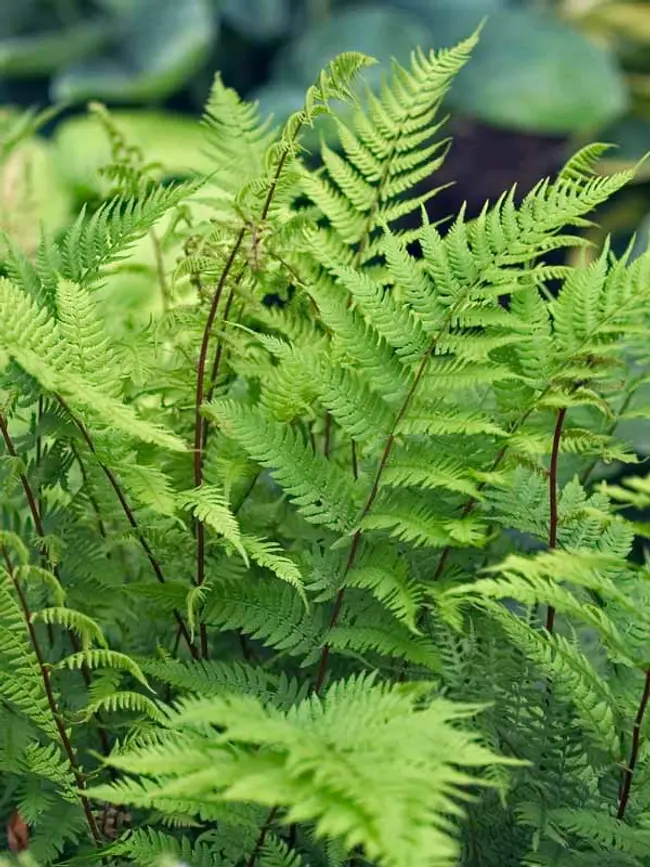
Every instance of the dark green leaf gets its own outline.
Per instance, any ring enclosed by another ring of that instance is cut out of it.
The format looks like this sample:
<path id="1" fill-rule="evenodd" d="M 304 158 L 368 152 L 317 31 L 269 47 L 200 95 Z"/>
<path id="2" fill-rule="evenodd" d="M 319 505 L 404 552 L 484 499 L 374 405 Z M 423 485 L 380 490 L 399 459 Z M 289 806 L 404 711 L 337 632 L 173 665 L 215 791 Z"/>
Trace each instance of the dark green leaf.
<path id="1" fill-rule="evenodd" d="M 224 0 L 220 10 L 223 20 L 236 31 L 246 38 L 251 41 L 269 41 L 283 36 L 289 31 L 292 21 L 292 12 L 290 0 Z"/>
<path id="2" fill-rule="evenodd" d="M 450 103 L 464 113 L 492 124 L 533 132 L 564 134 L 599 127 L 626 111 L 627 95 L 624 80 L 612 55 L 566 23 L 549 15 L 524 8 L 504 11 L 490 17 L 471 61 L 459 77 L 452 90 Z"/>
<path id="3" fill-rule="evenodd" d="M 418 17 L 434 34 L 436 46 L 450 46 L 466 38 L 468 34 L 474 31 L 484 19 L 505 8 L 508 4 L 508 0 L 434 0 L 392 0 L 391 5 L 409 12 Z"/>
<path id="4" fill-rule="evenodd" d="M 82 22 L 72 27 L 59 30 L 46 31 L 29 35 L 0 39 L 0 74 L 8 76 L 37 76 L 50 72 L 99 50 L 105 43 L 111 32 L 107 21 L 97 19 Z"/>
<path id="5" fill-rule="evenodd" d="M 401 62 L 408 62 L 410 52 L 418 46 L 426 50 L 432 46 L 433 39 L 430 30 L 415 17 L 402 11 L 385 7 L 361 7 L 334 12 L 328 19 L 314 25 L 290 46 L 277 65 L 277 71 L 280 78 L 304 88 L 310 84 L 318 74 L 338 53 L 346 51 L 359 51 L 384 62 L 394 57 Z M 364 79 L 370 83 L 377 82 L 386 68 L 384 63 L 364 71 Z"/>
<path id="6" fill-rule="evenodd" d="M 136 0 L 129 14 L 121 20 L 122 35 L 113 50 L 74 65 L 56 77 L 52 87 L 54 100 L 79 101 L 95 98 L 110 100 L 133 101 L 162 99 L 183 85 L 204 61 L 216 34 L 216 22 L 206 0 Z"/>

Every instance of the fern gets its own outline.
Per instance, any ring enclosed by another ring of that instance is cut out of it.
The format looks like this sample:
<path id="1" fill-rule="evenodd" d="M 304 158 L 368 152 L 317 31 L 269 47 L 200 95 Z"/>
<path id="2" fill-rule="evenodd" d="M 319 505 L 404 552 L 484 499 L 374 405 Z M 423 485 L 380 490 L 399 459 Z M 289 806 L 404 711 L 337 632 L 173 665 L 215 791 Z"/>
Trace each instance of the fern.
<path id="1" fill-rule="evenodd" d="M 44 864 L 159 864 L 162 857 L 197 867 L 340 867 L 361 864 L 389 867 L 649 865 L 647 819 L 650 803 L 647 723 L 650 694 L 648 566 L 642 552 L 650 488 L 620 422 L 647 418 L 649 254 L 618 253 L 611 242 L 581 259 L 592 214 L 634 176 L 634 172 L 600 173 L 604 145 L 589 145 L 529 191 L 509 190 L 470 220 L 463 209 L 446 225 L 433 223 L 426 209 L 450 143 L 442 137 L 441 102 L 471 54 L 479 33 L 447 51 L 413 54 L 407 69 L 393 64 L 378 93 L 363 91 L 356 78 L 372 60 L 351 52 L 334 60 L 308 90 L 303 106 L 278 130 L 216 78 L 201 122 L 210 170 L 184 185 L 160 184 L 167 171 L 129 143 L 105 107 L 92 106 L 110 142 L 102 199 L 37 247 L 6 239 L 0 291 L 0 825 L 8 828 L 0 846 L 16 849 L 27 834 L 30 856 Z M 125 308 L 115 286 L 138 262 L 141 245 L 150 245 L 156 264 L 138 272 L 155 302 Z M 307 157 L 302 134 L 327 113 L 339 140 Z"/>

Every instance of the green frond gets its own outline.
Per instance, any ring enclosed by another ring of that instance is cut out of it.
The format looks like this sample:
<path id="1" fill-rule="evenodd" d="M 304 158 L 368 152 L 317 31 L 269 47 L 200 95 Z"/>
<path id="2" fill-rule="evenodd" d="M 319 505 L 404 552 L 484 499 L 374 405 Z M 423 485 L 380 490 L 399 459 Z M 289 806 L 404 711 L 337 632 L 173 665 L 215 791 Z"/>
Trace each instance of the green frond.
<path id="1" fill-rule="evenodd" d="M 387 619 L 383 622 L 372 617 L 369 624 L 342 625 L 334 628 L 327 636 L 328 646 L 342 654 L 361 655 L 371 652 L 385 657 L 407 661 L 433 672 L 438 672 L 440 668 L 439 656 L 426 640 L 416 636 L 406 627 L 398 626 Z"/>
<path id="2" fill-rule="evenodd" d="M 359 261 L 363 261 L 371 252 L 370 243 L 375 233 L 386 225 L 416 212 L 436 191 L 415 197 L 412 192 L 419 182 L 440 167 L 445 157 L 445 143 L 432 140 L 439 128 L 433 123 L 441 101 L 455 77 L 468 60 L 476 41 L 476 34 L 454 48 L 426 55 L 420 50 L 413 52 L 408 71 L 393 63 L 391 80 L 385 80 L 378 96 L 367 90 L 363 106 L 358 106 L 349 125 L 338 120 L 337 127 L 342 152 L 340 156 L 324 145 L 322 152 L 326 173 L 320 177 L 310 173 L 303 178 L 303 190 L 326 216 L 342 241 L 348 245 L 359 244 Z"/>
<path id="3" fill-rule="evenodd" d="M 606 812 L 575 809 L 549 810 L 548 820 L 550 825 L 555 827 L 558 831 L 577 837 L 591 849 L 613 854 L 617 851 L 642 858 L 647 855 L 650 838 L 650 832 L 643 828 L 632 828 L 628 825 L 619 821 Z"/>
<path id="4" fill-rule="evenodd" d="M 274 541 L 250 536 L 246 536 L 242 539 L 246 552 L 252 560 L 260 566 L 271 571 L 276 577 L 292 586 L 298 593 L 307 608 L 308 603 L 304 587 L 304 581 L 300 569 L 293 559 Z"/>
<path id="5" fill-rule="evenodd" d="M 33 615 L 32 620 L 36 622 L 42 622 L 47 624 L 58 625 L 67 630 L 72 630 L 78 634 L 82 641 L 85 650 L 93 643 L 106 647 L 106 640 L 100 626 L 90 617 L 80 612 L 64 607 L 51 607 L 38 610 Z"/>
<path id="6" fill-rule="evenodd" d="M 218 488 L 205 485 L 191 491 L 183 492 L 177 496 L 177 502 L 180 507 L 188 509 L 198 520 L 207 525 L 231 544 L 243 558 L 244 562 L 248 564 L 248 555 L 242 541 L 241 532 L 237 519 L 231 510 L 226 495 Z"/>
<path id="7" fill-rule="evenodd" d="M 114 854 L 126 857 L 132 862 L 142 867 L 158 867 L 165 863 L 165 859 L 172 859 L 172 863 L 182 863 L 198 867 L 218 867 L 220 860 L 218 855 L 208 843 L 193 843 L 187 835 L 180 838 L 150 828 L 136 830 L 118 843 L 112 850 Z"/>
<path id="8" fill-rule="evenodd" d="M 292 428 L 281 424 L 264 412 L 231 400 L 219 400 L 207 406 L 205 411 L 223 431 L 237 441 L 251 457 L 270 469 L 273 476 L 292 498 L 302 515 L 311 523 L 324 525 L 347 533 L 353 529 L 361 506 L 359 494 L 350 480 L 319 454 L 315 454 Z"/>
<path id="9" fill-rule="evenodd" d="M 166 718 L 158 704 L 147 696 L 133 691 L 116 691 L 102 698 L 92 701 L 85 707 L 83 712 L 89 717 L 103 712 L 112 713 L 122 712 L 134 713 L 158 723 L 164 723 Z"/>
<path id="10" fill-rule="evenodd" d="M 173 489 L 171 479 L 160 467 L 137 461 L 136 455 L 127 455 L 124 459 L 117 461 L 111 460 L 111 469 L 115 471 L 129 497 L 139 505 L 148 508 L 161 515 L 170 516 L 175 514 L 177 507 L 177 498 Z"/>
<path id="11" fill-rule="evenodd" d="M 346 578 L 346 586 L 367 590 L 390 611 L 392 615 L 402 622 L 413 632 L 417 631 L 416 618 L 423 601 L 423 591 L 418 582 L 408 575 L 408 565 L 389 549 L 377 546 L 376 553 L 361 560 L 359 564 L 350 571 Z"/>
<path id="12" fill-rule="evenodd" d="M 155 443 L 165 448 L 184 451 L 186 446 L 178 437 L 157 424 L 141 418 L 131 405 L 124 403 L 90 381 L 75 367 L 60 327 L 47 313 L 8 280 L 0 278 L 0 347 L 46 390 L 67 399 L 74 408 L 78 408 L 112 429 L 119 429 L 129 436 Z"/>
<path id="13" fill-rule="evenodd" d="M 58 664 L 58 668 L 73 670 L 78 670 L 85 666 L 92 670 L 99 668 L 109 668 L 124 671 L 128 673 L 148 689 L 149 685 L 143 672 L 134 660 L 126 654 L 105 648 L 89 649 L 71 654 L 63 658 Z"/>
<path id="14" fill-rule="evenodd" d="M 311 612 L 305 606 L 300 594 L 293 587 L 266 580 L 248 581 L 242 586 L 229 584 L 216 588 L 207 601 L 202 615 L 206 623 L 225 629 L 237 629 L 268 646 L 290 654 L 312 659 L 318 652 L 320 637 L 325 625 L 325 614 L 322 610 Z"/>
<path id="15" fill-rule="evenodd" d="M 260 858 L 259 862 L 262 867 L 307 867 L 306 863 L 299 853 L 291 850 L 287 844 L 282 840 L 278 838 L 270 838 L 264 845 L 260 853 Z"/>
<path id="16" fill-rule="evenodd" d="M 202 123 L 208 153 L 212 166 L 211 182 L 233 196 L 245 182 L 261 175 L 264 168 L 264 155 L 274 136 L 269 131 L 269 122 L 260 122 L 258 105 L 242 101 L 233 90 L 224 86 L 221 75 L 216 74 L 205 108 Z M 237 172 L 232 170 L 236 164 Z"/>
<path id="17" fill-rule="evenodd" d="M 13 706 L 30 720 L 53 741 L 58 742 L 58 733 L 45 692 L 38 659 L 30 642 L 23 612 L 16 598 L 13 583 L 2 565 L 0 569 L 0 668 L 2 672 L 0 679 L 0 695 L 3 701 Z"/>
<path id="18" fill-rule="evenodd" d="M 362 527 L 367 530 L 388 530 L 394 538 L 420 546 L 443 548 L 449 545 L 464 545 L 480 547 L 484 543 L 487 527 L 481 519 L 471 516 L 462 518 L 440 517 L 434 507 L 434 503 L 428 495 L 424 496 L 412 489 L 391 490 L 381 498 L 376 507 L 362 521 Z"/>
<path id="19" fill-rule="evenodd" d="M 58 744 L 50 743 L 46 747 L 36 742 L 31 742 L 26 747 L 21 758 L 21 763 L 23 770 L 44 780 L 55 784 L 58 794 L 66 801 L 73 804 L 77 802 L 76 782 L 71 772 L 68 760 L 64 757 Z"/>
<path id="20" fill-rule="evenodd" d="M 362 844 L 369 857 L 388 865 L 454 865 L 458 850 L 446 813 L 458 814 L 465 786 L 476 779 L 471 771 L 509 761 L 498 758 L 458 725 L 476 712 L 476 708 L 448 703 L 440 698 L 421 702 L 421 690 L 375 683 L 366 676 L 332 684 L 322 699 L 313 697 L 286 714 L 239 695 L 180 703 L 169 724 L 184 733 L 174 748 L 168 746 L 168 762 L 159 750 L 143 748 L 111 759 L 111 763 L 149 777 L 149 797 L 179 798 L 188 788 L 208 801 L 217 797 L 269 806 L 279 803 L 287 807 L 287 822 L 315 821 L 317 835 L 342 839 L 348 851 Z M 130 803 L 141 798 L 134 789 L 121 785 L 109 791 L 112 800 Z M 393 822 L 385 823 L 385 807 L 391 803 Z M 451 761 L 462 764 L 463 774 L 452 768 Z M 238 745 L 238 752 L 231 755 L 227 743 Z M 214 733 L 214 725 L 225 733 L 222 740 Z M 205 755 L 210 755 L 210 768 L 205 768 Z"/>
<path id="21" fill-rule="evenodd" d="M 118 357 L 102 322 L 96 305 L 89 291 L 68 280 L 60 280 L 57 287 L 56 300 L 59 332 L 70 354 L 68 360 L 72 367 L 92 385 L 115 396 L 119 393 L 120 371 Z"/>
<path id="22" fill-rule="evenodd" d="M 553 691 L 572 703 L 577 713 L 580 724 L 588 734 L 597 748 L 603 750 L 606 755 L 618 755 L 621 749 L 618 730 L 618 719 L 617 702 L 601 672 L 597 671 L 586 655 L 581 651 L 575 639 L 570 640 L 560 635 L 550 635 L 531 629 L 522 618 L 515 616 L 499 605 L 492 605 L 489 610 L 492 617 L 496 618 L 507 636 L 529 659 L 533 661 L 553 685 Z"/>
<path id="23" fill-rule="evenodd" d="M 90 218 L 83 210 L 75 223 L 66 233 L 60 244 L 60 252 L 63 276 L 77 285 L 91 287 L 97 284 L 106 268 L 124 259 L 132 246 L 141 238 L 168 212 L 193 194 L 200 185 L 196 182 L 164 186 L 154 186 L 145 194 L 139 198 L 128 196 L 118 196 L 100 206 Z"/>

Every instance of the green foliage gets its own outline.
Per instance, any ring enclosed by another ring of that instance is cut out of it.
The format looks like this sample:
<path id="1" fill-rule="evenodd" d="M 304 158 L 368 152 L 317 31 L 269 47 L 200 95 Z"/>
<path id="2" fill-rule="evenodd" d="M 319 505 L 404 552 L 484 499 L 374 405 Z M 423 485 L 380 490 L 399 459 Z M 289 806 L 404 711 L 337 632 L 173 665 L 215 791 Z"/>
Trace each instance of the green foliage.
<path id="1" fill-rule="evenodd" d="M 188 183 L 172 183 L 104 108 L 92 108 L 107 135 L 106 199 L 53 238 L 45 232 L 34 249 L 10 237 L 0 291 L 0 806 L 8 847 L 22 863 L 301 867 L 366 863 L 388 867 L 648 865 L 650 626 L 647 564 L 638 552 L 648 527 L 620 510 L 650 503 L 648 479 L 608 486 L 594 481 L 598 464 L 635 460 L 616 428 L 630 413 L 648 419 L 642 388 L 647 384 L 650 253 L 586 252 L 591 213 L 631 181 L 634 171 L 599 174 L 604 145 L 585 146 L 559 172 L 520 195 L 511 189 L 470 221 L 462 210 L 446 227 L 429 222 L 419 182 L 446 159 L 439 106 L 476 47 L 477 34 L 439 54 L 416 51 L 375 93 L 358 100 L 354 82 L 371 61 L 364 54 L 344 53 L 319 74 L 299 108 L 276 130 L 216 77 L 201 126 L 207 162 Z M 340 146 L 323 145 L 318 167 L 303 152 L 304 137 L 318 117 L 329 117 Z M 128 307 L 114 287 L 135 274 L 148 288 L 138 307 Z M 136 270 L 145 244 L 155 267 Z"/>

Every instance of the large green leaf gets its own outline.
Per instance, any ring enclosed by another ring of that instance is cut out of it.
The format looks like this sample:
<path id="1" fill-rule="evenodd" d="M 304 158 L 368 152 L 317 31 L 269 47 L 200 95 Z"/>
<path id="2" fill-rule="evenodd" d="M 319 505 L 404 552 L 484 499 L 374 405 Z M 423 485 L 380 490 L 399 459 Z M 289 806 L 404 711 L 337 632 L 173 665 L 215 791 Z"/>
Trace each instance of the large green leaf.
<path id="1" fill-rule="evenodd" d="M 116 38 L 113 50 L 74 64 L 56 77 L 52 86 L 53 100 L 80 101 L 95 98 L 108 100 L 137 101 L 159 100 L 181 87 L 205 60 L 216 34 L 217 20 L 207 0 L 134 0 L 128 8 L 128 13 L 120 18 L 120 37 Z"/>
<path id="2" fill-rule="evenodd" d="M 510 6 L 509 0 L 391 0 L 391 5 L 396 8 L 406 10 L 418 18 L 433 32 L 436 47 L 453 45 L 465 38 L 477 28 L 484 19 Z"/>
<path id="3" fill-rule="evenodd" d="M 249 41 L 268 41 L 282 37 L 288 32 L 292 24 L 292 10 L 290 0 L 223 0 L 220 9 L 223 21 Z"/>
<path id="4" fill-rule="evenodd" d="M 27 35 L 0 37 L 0 76 L 38 76 L 49 73 L 63 66 L 100 50 L 112 33 L 108 20 L 98 19 L 83 21 L 71 27 L 33 32 Z"/>
<path id="5" fill-rule="evenodd" d="M 612 172 L 628 169 L 638 165 L 650 150 L 650 120 L 636 116 L 630 115 L 610 126 L 599 137 L 604 141 L 617 145 L 600 160 L 603 171 Z M 632 183 L 646 183 L 650 178 L 650 161 L 646 160 L 637 170 Z"/>
<path id="6" fill-rule="evenodd" d="M 112 113 L 112 117 L 131 145 L 142 148 L 148 162 L 161 163 L 163 174 L 182 176 L 193 171 L 210 171 L 210 162 L 204 152 L 204 141 L 199 122 L 177 115 L 154 111 L 118 111 Z M 101 194 L 103 184 L 97 170 L 110 161 L 110 145 L 106 134 L 98 118 L 93 115 L 84 115 L 71 118 L 60 124 L 55 135 L 56 154 L 60 169 L 72 189 L 80 196 Z"/>
<path id="7" fill-rule="evenodd" d="M 384 62 L 393 57 L 403 63 L 408 63 L 410 52 L 418 46 L 426 50 L 432 46 L 433 39 L 430 30 L 413 15 L 400 10 L 379 6 L 346 9 L 334 12 L 329 18 L 315 24 L 289 46 L 280 59 L 276 67 L 278 78 L 304 88 L 311 84 L 320 71 L 340 52 L 352 50 L 362 52 Z M 365 80 L 375 84 L 386 70 L 385 64 L 369 67 L 364 73 Z"/>
<path id="8" fill-rule="evenodd" d="M 563 134 L 598 128 L 623 113 L 627 105 L 627 93 L 625 83 L 613 57 L 606 49 L 590 41 L 570 25 L 532 8 L 513 9 L 495 13 L 489 19 L 471 61 L 455 82 L 449 102 L 459 111 L 492 124 L 530 132 Z"/>

